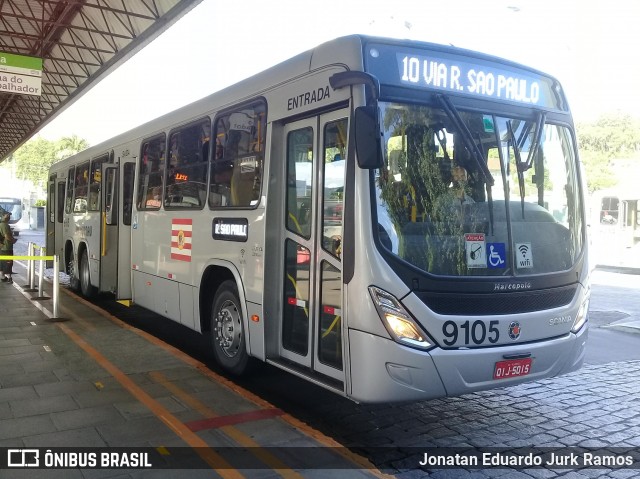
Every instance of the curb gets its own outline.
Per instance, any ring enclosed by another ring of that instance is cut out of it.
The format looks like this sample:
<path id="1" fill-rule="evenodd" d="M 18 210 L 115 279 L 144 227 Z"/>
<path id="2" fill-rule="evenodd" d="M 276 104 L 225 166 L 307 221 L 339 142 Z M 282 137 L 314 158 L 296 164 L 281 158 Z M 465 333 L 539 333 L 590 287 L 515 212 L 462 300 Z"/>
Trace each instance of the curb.
<path id="1" fill-rule="evenodd" d="M 628 333 L 636 334 L 640 334 L 640 322 L 636 322 L 638 326 L 634 325 L 630 325 L 633 323 L 619 324 L 610 324 L 602 327 L 608 329 L 613 329 Z"/>
<path id="2" fill-rule="evenodd" d="M 596 265 L 595 269 L 597 270 L 625 274 L 629 274 L 640 275 L 640 268 L 634 267 L 615 266 L 607 265 Z"/>

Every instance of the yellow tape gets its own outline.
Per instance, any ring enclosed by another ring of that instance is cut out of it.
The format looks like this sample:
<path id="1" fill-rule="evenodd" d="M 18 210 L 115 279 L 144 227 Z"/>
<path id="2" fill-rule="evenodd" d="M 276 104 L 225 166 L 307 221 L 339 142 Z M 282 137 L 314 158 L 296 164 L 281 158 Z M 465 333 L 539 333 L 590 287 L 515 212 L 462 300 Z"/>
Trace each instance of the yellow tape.
<path id="1" fill-rule="evenodd" d="M 4 255 L 0 255 L 0 260 L 54 260 L 56 256 L 22 256 Z"/>

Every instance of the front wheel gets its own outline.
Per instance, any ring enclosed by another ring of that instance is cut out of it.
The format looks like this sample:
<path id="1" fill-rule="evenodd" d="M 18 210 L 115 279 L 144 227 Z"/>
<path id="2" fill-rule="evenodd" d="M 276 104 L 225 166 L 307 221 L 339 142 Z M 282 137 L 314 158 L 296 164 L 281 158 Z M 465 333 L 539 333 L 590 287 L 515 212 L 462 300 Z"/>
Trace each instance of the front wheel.
<path id="1" fill-rule="evenodd" d="M 219 288 L 213 300 L 211 311 L 211 338 L 214 357 L 218 364 L 227 371 L 236 375 L 240 375 L 246 372 L 250 362 L 250 358 L 247 352 L 242 313 L 236 285 L 234 281 L 225 281 Z"/>

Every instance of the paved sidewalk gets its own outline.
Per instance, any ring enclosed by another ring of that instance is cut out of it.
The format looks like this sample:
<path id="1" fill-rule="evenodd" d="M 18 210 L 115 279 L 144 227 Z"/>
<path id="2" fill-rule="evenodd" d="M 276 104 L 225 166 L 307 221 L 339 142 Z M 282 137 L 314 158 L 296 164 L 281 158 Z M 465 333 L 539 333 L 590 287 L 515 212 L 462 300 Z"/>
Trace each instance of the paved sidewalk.
<path id="1" fill-rule="evenodd" d="M 32 302 L 22 288 L 26 281 L 23 275 L 14 275 L 14 285 L 0 284 L 0 448 L 98 448 L 131 447 L 153 452 L 153 458 L 162 466 L 188 470 L 88 470 L 75 468 L 51 470 L 0 470 L 2 479 L 40 477 L 53 478 L 116 477 L 120 478 L 227 477 L 279 477 L 283 474 L 292 477 L 333 477 L 337 473 L 328 466 L 342 470 L 341 477 L 372 477 L 380 475 L 367 461 L 263 400 L 239 387 L 172 347 L 105 314 L 86 302 L 66 293 L 61 294 L 60 319 L 49 319 L 50 300 Z M 255 467 L 255 474 L 245 474 L 245 467 Z"/>
<path id="2" fill-rule="evenodd" d="M 601 327 L 614 329 L 631 333 L 640 333 L 640 303 L 638 299 L 638 291 L 640 291 L 640 276 L 633 270 L 609 266 L 604 268 L 599 266 L 592 273 L 592 288 L 598 288 L 598 301 L 602 310 L 604 299 L 606 311 L 594 311 L 594 296 L 591 301 L 590 314 L 610 314 L 619 319 L 601 325 L 596 318 L 596 323 Z M 626 296 L 624 300 L 627 308 L 623 311 L 616 310 L 620 307 L 619 301 L 622 295 Z"/>

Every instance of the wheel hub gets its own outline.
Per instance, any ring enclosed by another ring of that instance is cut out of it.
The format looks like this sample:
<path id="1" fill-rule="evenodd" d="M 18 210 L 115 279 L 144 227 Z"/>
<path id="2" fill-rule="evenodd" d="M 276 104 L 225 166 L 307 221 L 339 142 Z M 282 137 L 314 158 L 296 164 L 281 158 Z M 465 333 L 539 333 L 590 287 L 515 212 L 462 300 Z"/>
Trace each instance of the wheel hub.
<path id="1" fill-rule="evenodd" d="M 232 302 L 228 301 L 222 305 L 215 318 L 216 330 L 216 340 L 222 352 L 228 357 L 232 358 L 238 353 L 241 337 L 242 330 L 240 322 L 240 316 L 237 307 Z"/>

